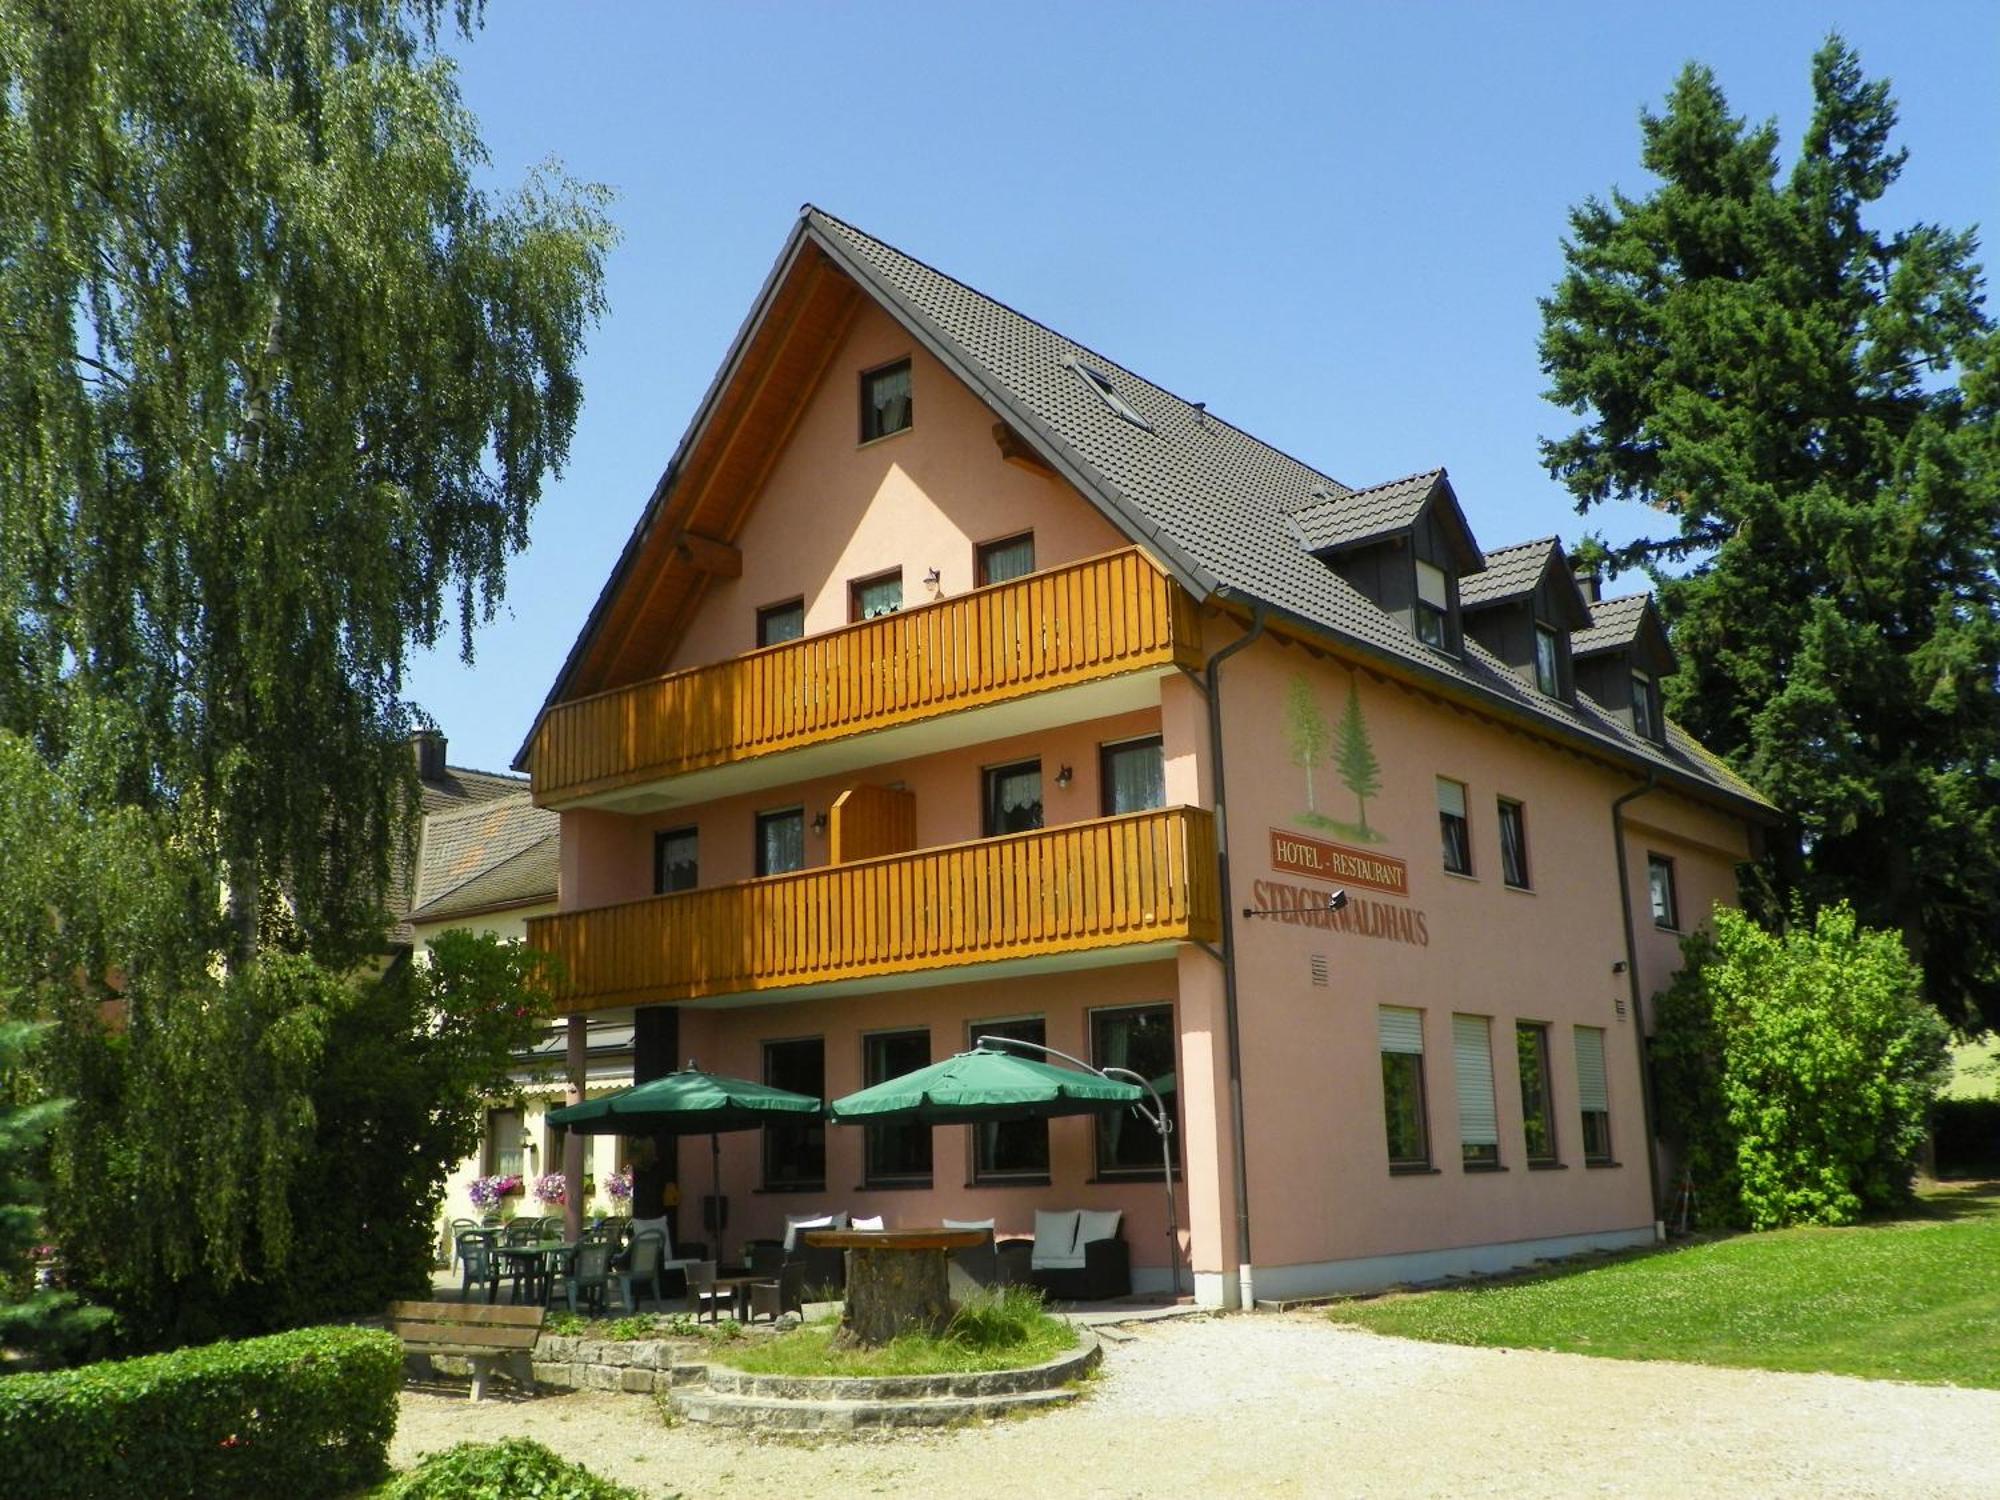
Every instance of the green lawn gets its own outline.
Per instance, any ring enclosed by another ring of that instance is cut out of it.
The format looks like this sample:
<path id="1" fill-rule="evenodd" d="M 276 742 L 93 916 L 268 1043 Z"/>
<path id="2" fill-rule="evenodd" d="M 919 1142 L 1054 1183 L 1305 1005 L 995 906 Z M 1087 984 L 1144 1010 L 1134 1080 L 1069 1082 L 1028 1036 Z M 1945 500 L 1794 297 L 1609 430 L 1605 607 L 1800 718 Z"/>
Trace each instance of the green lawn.
<path id="1" fill-rule="evenodd" d="M 749 1340 L 713 1351 L 712 1359 L 754 1373 L 812 1376 L 887 1376 L 974 1372 L 1025 1367 L 1056 1358 L 1077 1344 L 1074 1327 L 1044 1313 L 1041 1294 L 1017 1287 L 979 1293 L 965 1300 L 942 1335 L 907 1334 L 875 1349 L 842 1349 L 832 1342 L 837 1326 L 833 1321 L 812 1324 L 769 1338 Z"/>
<path id="2" fill-rule="evenodd" d="M 1440 1342 L 1545 1349 L 1625 1359 L 1656 1359 L 2000 1388 L 2000 1183 L 1934 1192 L 1911 1217 L 1849 1229 L 1803 1229 L 1741 1236 L 1523 1280 L 1342 1304 L 1330 1313 L 1334 1320 L 1389 1334 Z"/>

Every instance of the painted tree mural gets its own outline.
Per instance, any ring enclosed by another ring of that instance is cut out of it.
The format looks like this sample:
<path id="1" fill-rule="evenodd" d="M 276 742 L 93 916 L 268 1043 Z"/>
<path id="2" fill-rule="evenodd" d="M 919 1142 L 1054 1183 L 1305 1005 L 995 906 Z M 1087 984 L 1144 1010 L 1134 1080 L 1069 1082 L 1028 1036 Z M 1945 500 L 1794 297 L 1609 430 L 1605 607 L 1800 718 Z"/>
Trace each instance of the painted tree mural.
<path id="1" fill-rule="evenodd" d="M 1364 837 L 1372 835 L 1366 819 L 1365 802 L 1380 791 L 1380 769 L 1368 735 L 1355 682 L 1350 678 L 1349 691 L 1338 729 L 1335 763 L 1343 784 L 1357 797 L 1357 828 Z"/>
<path id="2" fill-rule="evenodd" d="M 1331 742 L 1329 727 L 1316 701 L 1310 685 L 1303 674 L 1294 674 L 1287 692 L 1285 707 L 1285 726 L 1292 759 L 1305 771 L 1307 812 L 1316 815 L 1313 769 L 1326 758 Z"/>

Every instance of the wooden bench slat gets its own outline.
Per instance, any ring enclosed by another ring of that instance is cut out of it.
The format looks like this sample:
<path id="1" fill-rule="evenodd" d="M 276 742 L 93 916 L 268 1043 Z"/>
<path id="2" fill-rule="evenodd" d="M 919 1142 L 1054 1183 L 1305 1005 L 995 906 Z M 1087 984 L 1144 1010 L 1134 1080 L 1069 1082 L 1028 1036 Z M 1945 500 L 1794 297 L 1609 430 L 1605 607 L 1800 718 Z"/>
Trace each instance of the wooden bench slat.
<path id="1" fill-rule="evenodd" d="M 394 1325 L 392 1331 L 409 1346 L 450 1343 L 504 1350 L 532 1349 L 538 1340 L 537 1330 L 517 1328 L 498 1328 L 423 1323 Z"/>
<path id="2" fill-rule="evenodd" d="M 390 1318 L 444 1323 L 518 1325 L 540 1327 L 546 1316 L 546 1308 L 502 1304 L 420 1301 L 398 1301 L 389 1305 Z"/>

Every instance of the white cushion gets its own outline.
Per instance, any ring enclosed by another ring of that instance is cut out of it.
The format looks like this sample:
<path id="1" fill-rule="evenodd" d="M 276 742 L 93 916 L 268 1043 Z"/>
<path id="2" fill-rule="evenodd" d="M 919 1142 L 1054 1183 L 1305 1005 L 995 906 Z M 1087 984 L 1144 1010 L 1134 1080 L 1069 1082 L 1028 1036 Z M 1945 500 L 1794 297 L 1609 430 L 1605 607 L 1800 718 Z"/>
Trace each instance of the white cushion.
<path id="1" fill-rule="evenodd" d="M 1035 1236 L 1031 1259 L 1031 1269 L 1070 1269 L 1083 1268 L 1085 1261 L 1076 1236 L 1081 1211 L 1049 1211 L 1037 1210 L 1035 1214 Z"/>
<path id="2" fill-rule="evenodd" d="M 633 1219 L 632 1224 L 632 1235 L 635 1239 L 639 1234 L 652 1233 L 660 1234 L 663 1244 L 662 1260 L 673 1259 L 673 1248 L 667 1217 L 663 1215 L 657 1218 L 645 1219 Z"/>
<path id="3" fill-rule="evenodd" d="M 966 1221 L 947 1218 L 941 1220 L 944 1228 L 957 1230 L 977 1230 L 994 1231 L 997 1221 L 992 1218 L 973 1221 Z"/>
<path id="4" fill-rule="evenodd" d="M 1086 1245 L 1102 1240 L 1113 1239 L 1118 1236 L 1123 1211 L 1103 1211 L 1081 1210 L 1079 1214 L 1079 1222 L 1077 1236 L 1077 1250 L 1080 1257 Z"/>
<path id="5" fill-rule="evenodd" d="M 839 1229 L 850 1227 L 848 1211 L 838 1211 L 831 1214 L 831 1227 Z"/>
<path id="6" fill-rule="evenodd" d="M 885 1228 L 884 1216 L 880 1215 L 876 1215 L 864 1218 L 858 1217 L 852 1219 L 849 1226 L 854 1230 L 869 1231 L 879 1231 Z"/>
<path id="7" fill-rule="evenodd" d="M 830 1214 L 818 1215 L 787 1215 L 783 1245 L 787 1253 L 797 1247 L 797 1232 L 801 1229 L 818 1229 L 835 1227 L 834 1217 Z"/>

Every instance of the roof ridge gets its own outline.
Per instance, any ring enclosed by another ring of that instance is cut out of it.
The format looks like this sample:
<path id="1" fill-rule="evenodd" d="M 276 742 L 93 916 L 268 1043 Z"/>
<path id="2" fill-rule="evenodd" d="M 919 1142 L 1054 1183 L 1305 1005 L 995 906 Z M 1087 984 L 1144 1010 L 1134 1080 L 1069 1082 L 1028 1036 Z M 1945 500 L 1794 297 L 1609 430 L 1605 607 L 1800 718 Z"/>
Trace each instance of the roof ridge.
<path id="1" fill-rule="evenodd" d="M 1520 551 L 1533 547 L 1553 545 L 1562 545 L 1559 533 L 1546 536 L 1484 549 L 1485 555 L 1490 558 L 1506 552 Z"/>
<path id="2" fill-rule="evenodd" d="M 472 816 L 491 816 L 497 811 L 512 808 L 515 803 L 525 802 L 533 809 L 532 790 L 525 784 L 519 792 L 512 792 L 480 802 L 465 802 L 424 814 L 427 821 L 445 822 Z"/>
<path id="3" fill-rule="evenodd" d="M 990 303 L 1060 341 L 1069 345 L 1178 403 L 1203 421 L 1213 420 L 1229 428 L 1248 441 L 1259 444 L 1347 493 L 1356 493 L 1353 487 L 1214 411 L 1205 404 L 1191 400 L 1153 380 L 1098 349 L 1040 319 L 839 216 L 809 202 L 802 206 L 802 214 L 816 215 L 907 260 L 959 288 Z"/>

